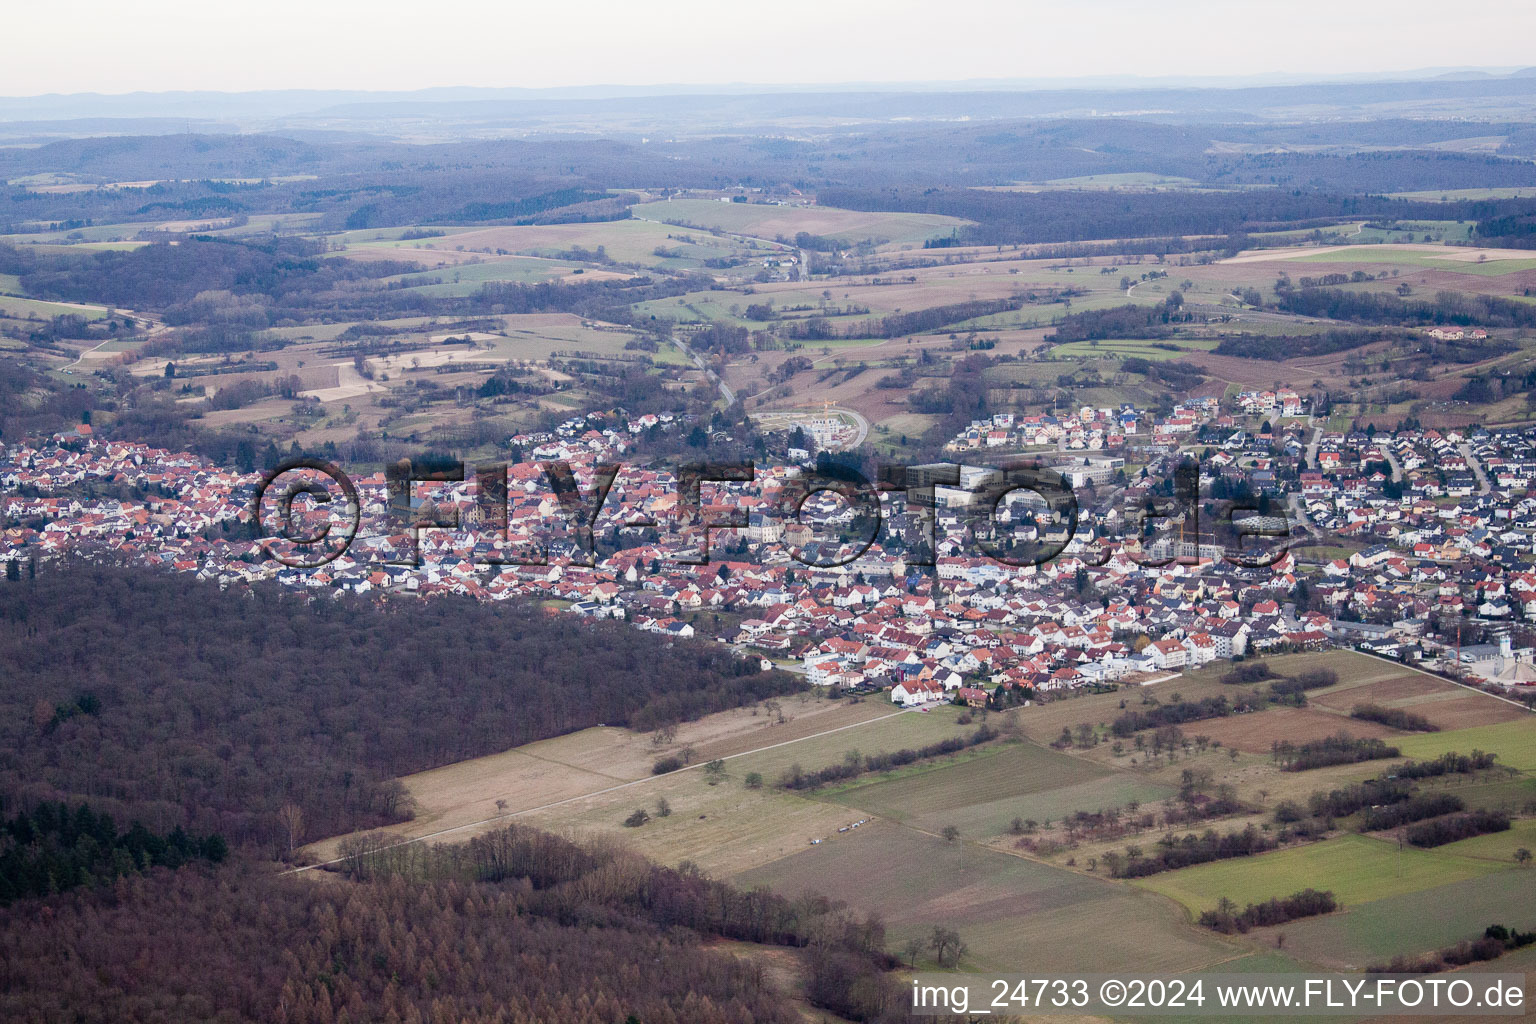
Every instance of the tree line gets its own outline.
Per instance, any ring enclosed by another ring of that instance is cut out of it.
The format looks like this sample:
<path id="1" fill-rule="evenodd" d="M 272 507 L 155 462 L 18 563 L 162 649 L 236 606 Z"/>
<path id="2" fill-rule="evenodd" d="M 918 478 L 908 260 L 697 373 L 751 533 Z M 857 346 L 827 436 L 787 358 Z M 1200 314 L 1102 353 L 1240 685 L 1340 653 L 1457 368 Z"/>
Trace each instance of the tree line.
<path id="1" fill-rule="evenodd" d="M 1225 934 L 1245 933 L 1253 928 L 1283 924 L 1293 920 L 1332 913 L 1339 907 L 1332 892 L 1308 888 L 1283 898 L 1274 898 L 1258 904 L 1249 904 L 1239 912 L 1232 901 L 1223 897 L 1215 909 L 1202 912 L 1197 921 L 1200 925 Z"/>
<path id="2" fill-rule="evenodd" d="M 813 790 L 829 784 L 851 780 L 865 774 L 886 771 L 920 761 L 955 753 L 990 741 L 998 737 L 998 731 L 987 725 L 982 725 L 964 737 L 952 737 L 916 748 L 904 748 L 897 751 L 863 755 L 856 751 L 850 751 L 843 762 L 807 772 L 798 762 L 785 771 L 778 784 L 790 790 Z"/>
<path id="3" fill-rule="evenodd" d="M 1289 741 L 1276 741 L 1272 748 L 1272 755 L 1281 765 L 1281 770 L 1291 772 L 1303 771 L 1336 765 L 1399 757 L 1402 751 L 1377 738 L 1356 738 L 1343 731 L 1336 735 L 1319 740 L 1296 744 Z"/>

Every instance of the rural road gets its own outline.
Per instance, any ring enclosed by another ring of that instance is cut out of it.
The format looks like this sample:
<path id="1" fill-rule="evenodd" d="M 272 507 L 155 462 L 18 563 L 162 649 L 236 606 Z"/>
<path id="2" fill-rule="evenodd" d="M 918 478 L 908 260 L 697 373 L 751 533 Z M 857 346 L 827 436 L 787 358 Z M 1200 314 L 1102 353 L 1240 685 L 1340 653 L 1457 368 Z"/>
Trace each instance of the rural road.
<path id="1" fill-rule="evenodd" d="M 146 339 L 165 332 L 169 329 L 166 325 L 150 318 L 134 313 L 130 310 L 117 310 L 119 314 L 132 320 L 140 322 L 149 329 L 145 335 Z M 92 348 L 82 351 L 73 362 L 67 364 L 59 369 L 70 369 L 80 364 L 85 357 L 114 341 L 123 339 L 113 338 L 108 338 Z M 96 308 L 73 303 L 57 303 L 61 305 L 68 305 L 84 309 L 92 309 Z"/>
<path id="2" fill-rule="evenodd" d="M 63 369 L 67 369 L 72 368 L 80 364 L 86 356 L 95 352 L 104 346 L 117 339 L 108 338 L 92 348 L 82 351 L 73 362 L 67 364 Z"/>
<path id="3" fill-rule="evenodd" d="M 389 849 L 436 839 L 500 821 L 554 808 L 652 782 L 661 777 L 652 775 L 579 795 L 455 826 L 419 836 L 405 838 L 383 849 Z M 903 709 L 888 714 L 794 739 L 766 745 L 752 750 L 725 756 L 719 760 L 727 761 L 860 727 L 898 715 L 921 713 L 918 709 Z M 344 856 L 289 869 L 280 873 L 286 875 L 298 874 L 335 865 L 344 861 Z M 699 762 L 667 774 L 668 778 L 683 772 L 702 768 L 706 762 Z"/>
<path id="4" fill-rule="evenodd" d="M 673 337 L 672 342 L 686 356 L 716 385 L 727 406 L 734 404 L 736 397 L 734 391 L 714 370 L 710 368 L 702 357 L 692 351 L 683 340 Z"/>

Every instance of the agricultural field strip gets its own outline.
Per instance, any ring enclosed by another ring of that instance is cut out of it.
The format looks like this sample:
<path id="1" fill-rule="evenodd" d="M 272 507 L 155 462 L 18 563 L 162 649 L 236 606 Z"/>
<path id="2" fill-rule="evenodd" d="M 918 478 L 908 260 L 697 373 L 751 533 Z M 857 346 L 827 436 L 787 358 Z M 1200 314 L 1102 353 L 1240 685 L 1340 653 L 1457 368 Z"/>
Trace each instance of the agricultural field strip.
<path id="1" fill-rule="evenodd" d="M 1362 835 L 1349 835 L 1270 851 L 1252 857 L 1212 862 L 1133 879 L 1134 886 L 1172 898 L 1194 913 L 1211 908 L 1224 894 L 1241 905 L 1283 896 L 1308 886 L 1335 891 L 1346 908 L 1503 870 L 1518 870 L 1513 864 L 1501 865 L 1490 861 L 1410 847 L 1399 853 L 1396 843 Z"/>
<path id="2" fill-rule="evenodd" d="M 419 836 L 405 838 L 387 848 L 392 848 L 435 839 L 450 834 L 485 825 L 500 820 L 523 816 L 655 781 L 660 779 L 703 767 L 706 762 L 699 762 L 660 776 L 649 776 L 556 801 L 458 825 Z M 841 726 L 811 735 L 768 745 L 739 753 L 727 755 L 719 760 L 728 760 L 747 756 L 859 727 L 900 715 L 922 713 L 916 710 L 903 710 L 863 721 Z M 296 874 L 335 865 L 346 858 L 334 858 L 329 860 L 290 869 L 282 874 Z M 550 763 L 558 763 L 546 758 L 539 758 Z"/>
<path id="3" fill-rule="evenodd" d="M 1476 687 L 1423 670 L 1406 664 L 1395 662 L 1380 656 L 1357 650 L 1356 654 L 1376 660 L 1388 665 L 1393 665 L 1444 683 L 1448 683 L 1462 688 L 1472 693 L 1483 695 L 1504 702 L 1528 712 L 1531 710 L 1524 704 L 1511 698 L 1489 693 Z"/>

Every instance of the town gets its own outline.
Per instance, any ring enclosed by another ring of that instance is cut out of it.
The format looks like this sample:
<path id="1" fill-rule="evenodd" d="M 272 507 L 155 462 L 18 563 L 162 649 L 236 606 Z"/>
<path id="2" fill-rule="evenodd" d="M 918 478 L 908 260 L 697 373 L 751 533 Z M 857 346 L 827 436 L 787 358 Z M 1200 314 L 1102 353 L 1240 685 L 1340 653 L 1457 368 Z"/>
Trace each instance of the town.
<path id="1" fill-rule="evenodd" d="M 958 467 L 955 486 L 931 486 L 928 509 L 903 490 L 883 490 L 878 536 L 860 546 L 816 536 L 850 523 L 854 508 L 829 491 L 816 494 L 787 522 L 784 500 L 801 471 L 785 465 L 759 467 L 750 483 L 704 483 L 701 505 L 688 509 L 666 467 L 624 466 L 590 528 L 611 550 L 584 549 L 538 461 L 510 466 L 505 533 L 490 532 L 475 482 L 414 484 L 413 507 L 460 523 L 455 529 L 413 529 L 392 509 L 384 473 L 358 477 L 362 526 L 346 551 L 317 569 L 295 568 L 267 558 L 266 541 L 251 538 L 251 500 L 258 481 L 188 455 L 94 439 L 88 426 L 38 446 L 10 446 L 0 467 L 7 570 L 66 553 L 128 557 L 230 585 L 270 578 L 317 594 L 384 591 L 546 601 L 573 614 L 626 620 L 636 628 L 676 637 L 709 636 L 769 665 L 789 665 L 829 692 L 886 692 L 903 707 L 956 699 L 1002 706 L 1077 689 L 1152 682 L 1213 660 L 1341 645 L 1431 668 L 1464 682 L 1513 687 L 1536 683 L 1536 667 L 1521 624 L 1536 619 L 1536 556 L 1532 555 L 1536 431 L 1335 433 L 1310 426 L 1295 394 L 1241 393 L 1229 413 L 1210 403 L 1181 406 L 1164 422 L 1133 410 L 1083 409 L 1070 418 L 998 416 L 965 432 L 954 447 L 985 436 L 988 454 L 1036 446 L 1084 501 L 1075 535 L 1056 558 L 1018 567 L 975 553 L 973 496 L 996 472 Z M 1125 510 L 1144 502 L 1184 453 L 1198 455 L 1206 472 L 1203 495 L 1244 493 L 1295 516 L 1293 546 L 1259 568 L 1235 564 L 1211 537 L 1119 538 Z M 586 489 L 598 464 L 618 459 L 641 430 L 681 428 L 682 420 L 651 416 L 607 427 L 578 416 L 549 434 L 512 438 L 540 460 L 565 459 Z M 1032 541 L 1051 529 L 1040 495 L 1020 490 L 993 513 L 990 525 Z M 727 523 L 734 515 L 741 528 L 710 527 L 714 547 L 700 560 L 700 523 Z M 1127 447 L 1139 421 L 1150 425 L 1146 446 Z M 1239 424 L 1264 417 L 1257 431 Z"/>

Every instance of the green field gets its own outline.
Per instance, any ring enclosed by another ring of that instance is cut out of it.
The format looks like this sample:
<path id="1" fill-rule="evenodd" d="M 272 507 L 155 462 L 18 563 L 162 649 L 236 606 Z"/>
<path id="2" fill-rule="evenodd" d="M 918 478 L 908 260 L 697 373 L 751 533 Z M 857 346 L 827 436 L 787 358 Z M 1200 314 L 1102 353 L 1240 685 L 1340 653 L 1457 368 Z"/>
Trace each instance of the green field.
<path id="1" fill-rule="evenodd" d="M 1326 964 L 1361 968 L 1399 954 L 1416 954 L 1440 948 L 1479 935 L 1488 924 L 1501 923 L 1526 930 L 1536 921 L 1536 887 L 1530 873 L 1514 870 L 1458 881 L 1426 890 L 1387 897 L 1325 917 L 1285 924 L 1287 951 Z"/>
<path id="2" fill-rule="evenodd" d="M 1082 971 L 1084 950 L 1091 950 L 1095 970 L 1132 970 L 1142 973 L 1196 969 L 1233 956 L 1232 945 L 1188 925 L 1176 907 L 1149 893 L 962 842 L 951 843 L 896 825 L 877 821 L 854 832 L 734 877 L 739 885 L 765 884 L 784 893 L 817 892 L 881 914 L 888 924 L 887 945 L 897 949 L 905 938 L 926 936 L 936 924 L 956 929 L 971 950 L 962 966 L 976 971 Z"/>
<path id="3" fill-rule="evenodd" d="M 1388 249 L 1348 249 L 1297 257 L 1286 262 L 1299 263 L 1328 263 L 1351 264 L 1368 263 L 1407 266 L 1481 276 L 1500 276 L 1536 268 L 1536 258 L 1528 259 L 1523 258 L 1488 260 L 1484 262 L 1457 260 L 1417 250 Z"/>
<path id="4" fill-rule="evenodd" d="M 1474 188 L 1443 190 L 1431 190 L 1390 193 L 1392 197 L 1431 202 L 1536 197 L 1536 188 L 1528 186 L 1517 186 L 1498 188 Z"/>
<path id="5" fill-rule="evenodd" d="M 620 262 L 674 269 L 697 269 L 711 258 L 740 259 L 752 254 L 741 242 L 642 220 L 626 219 L 617 221 L 553 225 L 504 226 L 451 231 L 446 237 L 406 240 L 355 241 L 347 243 L 398 250 L 401 259 L 430 260 L 434 251 L 480 252 L 493 255 L 499 252 L 558 258 L 561 253 L 580 247 L 594 254 L 600 246 L 609 258 Z M 679 252 L 678 256 L 657 256 L 656 248 Z"/>
<path id="6" fill-rule="evenodd" d="M 1502 870 L 1502 865 L 1409 847 L 1400 852 L 1396 843 L 1356 834 L 1255 856 L 1211 863 L 1141 878 L 1135 884 L 1178 900 L 1195 914 L 1215 906 L 1224 895 L 1241 906 L 1291 894 L 1307 887 L 1332 891 L 1344 907 L 1417 891 Z"/>
<path id="7" fill-rule="evenodd" d="M 1517 849 L 1526 848 L 1536 854 L 1536 819 L 1522 819 L 1514 822 L 1508 831 L 1478 836 L 1442 846 L 1438 850 L 1455 855 L 1490 860 L 1505 866 L 1514 863 L 1513 856 Z M 1536 892 L 1536 883 L 1530 887 Z"/>
<path id="8" fill-rule="evenodd" d="M 66 315 L 77 315 L 89 320 L 99 320 L 105 318 L 107 310 L 103 307 L 65 304 L 33 299 L 21 298 L 8 295 L 0 295 L 0 314 L 17 319 L 33 317 L 44 319 Z"/>
<path id="9" fill-rule="evenodd" d="M 489 282 L 535 283 L 564 275 L 579 265 L 574 263 L 528 258 L 491 260 L 382 278 L 380 283 L 391 284 L 437 281 L 441 283 L 417 283 L 406 289 L 420 294 L 440 296 L 461 296 L 476 293 L 482 284 Z"/>
<path id="10" fill-rule="evenodd" d="M 989 839 L 1005 833 L 1014 817 L 1044 821 L 1058 819 L 1076 810 L 1099 810 L 1136 800 L 1147 802 L 1171 795 L 1172 789 L 1025 741 L 983 749 L 976 756 L 899 770 L 832 792 L 828 797 L 839 803 L 934 831 L 954 824 L 967 839 Z"/>
<path id="11" fill-rule="evenodd" d="M 453 235 L 467 233 L 475 228 L 460 226 L 425 225 L 421 226 L 401 226 L 386 228 L 350 230 L 329 236 L 332 241 L 347 244 L 378 242 L 395 242 L 409 246 L 423 245 L 436 243 L 439 248 L 452 248 L 450 241 Z M 442 234 L 420 239 L 402 240 L 401 236 L 412 231 L 417 232 L 429 231 L 443 232 Z"/>
<path id="12" fill-rule="evenodd" d="M 1406 736 L 1393 741 L 1405 755 L 1419 759 L 1432 758 L 1449 751 L 1468 752 L 1474 749 L 1497 753 L 1499 764 L 1525 771 L 1536 771 L 1536 716 L 1501 723 L 1445 732 Z"/>
<path id="13" fill-rule="evenodd" d="M 1048 351 L 1051 358 L 1085 358 L 1134 357 L 1162 361 L 1179 359 L 1186 351 L 1213 351 L 1219 342 L 1215 339 L 1180 338 L 1157 342 L 1141 339 L 1109 339 L 1071 342 L 1055 346 Z"/>
<path id="14" fill-rule="evenodd" d="M 801 207 L 746 203 L 724 203 L 708 199 L 675 199 L 667 202 L 645 204 L 634 209 L 636 218 L 694 225 L 769 239 L 791 238 L 802 231 L 852 244 L 870 240 L 880 243 L 916 245 L 938 235 L 946 235 L 970 222 L 955 218 L 931 214 L 863 212 L 813 206 Z"/>
<path id="15" fill-rule="evenodd" d="M 758 771 L 769 781 L 776 779 L 790 766 L 799 764 L 808 770 L 840 762 L 848 751 L 857 750 L 867 753 L 887 752 L 918 747 L 954 736 L 962 736 L 976 727 L 956 726 L 955 719 L 961 711 L 950 704 L 931 708 L 927 713 L 915 712 L 895 714 L 855 730 L 807 739 L 785 747 L 761 751 L 740 758 L 733 762 L 733 767 L 743 772 Z"/>

